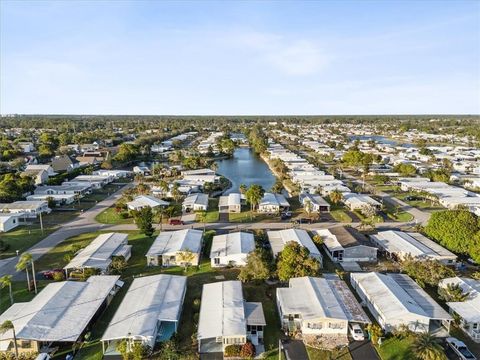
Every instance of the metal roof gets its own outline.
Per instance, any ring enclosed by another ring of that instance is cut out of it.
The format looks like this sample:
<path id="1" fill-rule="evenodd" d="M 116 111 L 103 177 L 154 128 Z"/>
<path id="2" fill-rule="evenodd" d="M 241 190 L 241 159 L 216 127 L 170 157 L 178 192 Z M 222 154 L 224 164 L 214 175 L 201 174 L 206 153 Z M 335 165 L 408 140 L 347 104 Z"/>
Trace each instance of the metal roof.
<path id="1" fill-rule="evenodd" d="M 205 284 L 203 288 L 200 313 L 198 329 L 198 339 L 214 338 L 224 336 L 242 336 L 246 335 L 246 322 L 243 296 L 242 291 L 242 286 L 240 281 L 225 281 L 215 283 Z"/>
<path id="2" fill-rule="evenodd" d="M 306 248 L 310 251 L 310 255 L 314 257 L 322 257 L 318 249 L 306 231 L 302 229 L 287 229 L 283 230 L 269 231 L 267 232 L 268 238 L 271 245 L 273 254 L 275 256 L 284 249 L 285 245 L 289 242 L 293 241 Z"/>
<path id="3" fill-rule="evenodd" d="M 235 232 L 237 233 L 232 233 L 214 236 L 212 242 L 211 250 L 210 254 L 210 258 L 217 257 L 233 255 L 238 254 L 247 254 L 255 250 L 255 243 L 253 234 L 244 232 Z"/>
<path id="4" fill-rule="evenodd" d="M 358 283 L 375 307 L 386 319 L 391 318 L 400 318 L 409 314 L 414 314 L 433 319 L 444 319 L 451 320 L 451 316 L 408 276 L 404 274 L 383 274 L 374 272 L 368 273 L 350 273 L 351 279 Z"/>
<path id="5" fill-rule="evenodd" d="M 102 340 L 108 340 L 128 338 L 142 337 L 146 338 L 155 336 L 156 334 L 159 321 L 179 321 L 182 310 L 187 278 L 183 276 L 160 274 L 159 275 L 147 276 L 134 279 L 121 303 L 102 337 Z"/>
<path id="6" fill-rule="evenodd" d="M 344 282 L 339 279 L 337 275 L 331 274 L 331 276 L 323 278 L 315 277 L 303 277 L 290 279 L 288 288 L 277 288 L 277 299 L 284 314 L 300 314 L 303 320 L 325 318 L 338 319 L 348 321 L 355 321 L 365 323 L 370 322 L 367 316 L 350 291 Z"/>
<path id="7" fill-rule="evenodd" d="M 13 322 L 18 339 L 32 340 L 50 342 L 76 342 L 117 283 L 120 276 L 91 276 L 86 282 L 74 281 L 69 281 L 50 283 L 34 298 L 30 302 L 16 303 L 0 316 L 0 323 L 9 320 Z M 13 335 L 10 331 L 0 335 L 0 340 L 12 339 Z"/>
<path id="8" fill-rule="evenodd" d="M 449 257 L 456 258 L 456 255 L 447 250 L 438 244 L 419 233 L 397 231 L 395 230 L 386 230 L 370 236 L 371 238 L 387 251 L 391 253 L 399 253 L 410 254 L 415 257 L 430 257 L 434 258 L 439 257 Z"/>
<path id="9" fill-rule="evenodd" d="M 88 268 L 107 269 L 111 262 L 113 256 L 123 247 L 128 246 L 127 243 L 128 234 L 120 233 L 108 233 L 100 235 L 96 238 L 86 247 L 79 252 L 63 269 L 80 268 Z"/>
<path id="10" fill-rule="evenodd" d="M 148 256 L 156 256 L 166 254 L 174 254 L 180 251 L 186 251 L 188 250 L 195 253 L 199 253 L 201 249 L 202 239 L 203 234 L 201 230 L 189 229 L 181 229 L 183 230 L 171 231 L 164 231 L 159 234 L 146 254 Z"/>
<path id="11" fill-rule="evenodd" d="M 458 284 L 464 292 L 469 294 L 465 301 L 461 302 L 447 302 L 447 305 L 464 319 L 468 322 L 480 322 L 480 281 L 475 279 L 467 278 L 453 277 L 444 279 L 439 282 L 439 287 L 445 287 L 449 284 Z"/>

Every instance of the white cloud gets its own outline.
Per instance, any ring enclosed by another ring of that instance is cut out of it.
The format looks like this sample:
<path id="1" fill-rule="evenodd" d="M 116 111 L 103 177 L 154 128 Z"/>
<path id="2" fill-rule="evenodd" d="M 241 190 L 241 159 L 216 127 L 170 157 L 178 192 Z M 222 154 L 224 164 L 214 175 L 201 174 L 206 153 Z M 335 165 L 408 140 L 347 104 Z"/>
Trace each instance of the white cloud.
<path id="1" fill-rule="evenodd" d="M 240 43 L 248 49 L 254 52 L 258 59 L 267 64 L 288 75 L 308 75 L 320 72 L 328 65 L 330 59 L 317 43 L 308 39 L 293 39 L 288 37 L 265 33 L 248 33 L 240 36 Z"/>

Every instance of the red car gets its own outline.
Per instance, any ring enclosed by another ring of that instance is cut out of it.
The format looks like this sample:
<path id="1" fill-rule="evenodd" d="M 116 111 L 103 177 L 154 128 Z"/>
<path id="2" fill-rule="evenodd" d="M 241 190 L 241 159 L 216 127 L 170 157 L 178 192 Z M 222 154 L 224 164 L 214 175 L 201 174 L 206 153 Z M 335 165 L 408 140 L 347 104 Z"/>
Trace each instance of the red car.
<path id="1" fill-rule="evenodd" d="M 178 219 L 169 219 L 169 224 L 172 225 L 184 225 L 184 222 L 182 220 Z"/>

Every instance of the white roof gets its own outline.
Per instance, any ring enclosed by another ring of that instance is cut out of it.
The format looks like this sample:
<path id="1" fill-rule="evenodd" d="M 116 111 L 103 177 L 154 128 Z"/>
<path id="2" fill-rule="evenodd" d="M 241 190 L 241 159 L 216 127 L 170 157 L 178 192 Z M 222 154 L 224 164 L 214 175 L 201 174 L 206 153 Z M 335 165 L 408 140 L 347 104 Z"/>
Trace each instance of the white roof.
<path id="1" fill-rule="evenodd" d="M 439 282 L 439 287 L 445 287 L 449 284 L 458 284 L 464 292 L 469 294 L 466 300 L 462 302 L 447 302 L 447 305 L 464 319 L 468 322 L 480 322 L 480 281 L 469 278 L 452 277 L 444 279 Z"/>
<path id="2" fill-rule="evenodd" d="M 102 337 L 102 340 L 106 340 L 141 337 L 150 337 L 155 336 L 157 329 L 157 325 L 159 321 L 170 321 L 174 322 L 180 319 L 186 287 L 186 277 L 174 275 L 160 274 L 156 275 L 136 278 L 133 281 L 110 323 Z"/>
<path id="3" fill-rule="evenodd" d="M 299 195 L 301 200 L 304 204 L 307 199 L 310 200 L 313 205 L 322 206 L 327 206 L 329 207 L 330 205 L 326 200 L 319 195 L 313 195 L 309 193 L 303 193 Z"/>
<path id="4" fill-rule="evenodd" d="M 289 206 L 288 202 L 282 194 L 277 194 L 265 192 L 263 197 L 259 205 L 260 206 L 272 205 L 281 206 Z"/>
<path id="5" fill-rule="evenodd" d="M 226 256 L 238 254 L 247 254 L 251 252 L 255 249 L 255 243 L 253 234 L 244 232 L 235 232 L 237 233 L 232 233 L 214 236 L 212 242 L 211 250 L 210 254 L 210 258 Z"/>
<path id="6" fill-rule="evenodd" d="M 293 241 L 306 248 L 310 251 L 310 255 L 313 256 L 322 257 L 318 249 L 308 234 L 306 230 L 300 229 L 288 229 L 284 230 L 268 231 L 267 233 L 268 237 L 274 256 L 281 252 L 284 248 L 287 243 Z"/>
<path id="7" fill-rule="evenodd" d="M 208 194 L 199 193 L 195 193 L 190 195 L 185 198 L 183 202 L 183 206 L 203 205 L 208 206 Z"/>
<path id="8" fill-rule="evenodd" d="M 241 194 L 239 193 L 231 193 L 229 194 L 224 196 L 220 196 L 219 201 L 219 206 L 230 206 L 241 205 Z"/>
<path id="9" fill-rule="evenodd" d="M 361 194 L 353 193 L 345 193 L 347 194 L 343 194 L 344 201 L 345 203 L 358 204 L 369 204 L 375 206 L 380 206 L 381 204 L 377 201 L 370 197 L 371 196 Z"/>
<path id="10" fill-rule="evenodd" d="M 73 268 L 88 268 L 107 269 L 111 262 L 113 256 L 127 244 L 128 234 L 120 233 L 108 233 L 100 235 L 95 239 L 86 247 L 79 252 L 64 268 L 66 269 Z"/>
<path id="11" fill-rule="evenodd" d="M 378 244 L 390 253 L 398 253 L 409 254 L 415 257 L 426 258 L 424 257 L 435 258 L 439 258 L 446 257 L 456 259 L 457 256 L 443 247 L 419 233 L 397 231 L 395 230 L 385 230 L 371 236 Z"/>
<path id="12" fill-rule="evenodd" d="M 376 310 L 380 313 L 387 319 L 395 318 L 400 319 L 410 314 L 433 319 L 446 319 L 450 320 L 451 316 L 408 276 L 404 274 L 383 274 L 374 272 L 368 273 L 351 273 L 350 275 L 353 280 L 359 284 L 370 300 L 374 305 Z"/>
<path id="13" fill-rule="evenodd" d="M 222 336 L 245 336 L 247 323 L 245 315 L 244 301 L 242 291 L 242 286 L 240 281 L 225 281 L 215 283 L 205 284 L 203 288 L 200 313 L 198 329 L 198 339 L 216 338 Z"/>
<path id="14" fill-rule="evenodd" d="M 50 342 L 74 342 L 78 339 L 101 306 L 119 279 L 119 276 L 91 276 L 86 282 L 76 281 L 69 281 L 50 283 L 34 298 L 29 302 L 17 303 L 13 305 L 0 316 L 0 323 L 9 320 L 13 322 L 18 339 L 32 340 Z M 10 331 L 0 336 L 0 340 L 12 339 L 13 335 Z"/>
<path id="15" fill-rule="evenodd" d="M 203 234 L 201 230 L 189 229 L 181 229 L 183 230 L 171 231 L 164 231 L 159 234 L 150 248 L 146 255 L 149 256 L 156 256 L 166 254 L 174 254 L 180 251 L 184 251 L 188 250 L 194 253 L 200 253 Z"/>
<path id="16" fill-rule="evenodd" d="M 366 323 L 370 322 L 367 316 L 348 288 L 348 286 L 334 274 L 329 274 L 333 276 L 321 278 L 317 277 L 303 277 L 290 279 L 288 288 L 277 288 L 277 299 L 280 305 L 283 314 L 301 314 L 302 319 L 307 320 L 312 319 L 327 318 Z"/>
<path id="17" fill-rule="evenodd" d="M 140 195 L 135 198 L 130 202 L 127 203 L 127 206 L 131 208 L 139 208 L 148 206 L 152 208 L 154 208 L 160 206 L 167 206 L 170 204 L 169 203 L 165 201 L 150 195 Z"/>
<path id="18" fill-rule="evenodd" d="M 0 210 L 7 210 L 11 209 L 20 210 L 35 210 L 48 204 L 47 203 L 46 201 L 38 200 L 33 200 L 27 201 L 29 200 L 25 201 L 18 201 L 11 203 L 1 203 L 0 206 Z"/>

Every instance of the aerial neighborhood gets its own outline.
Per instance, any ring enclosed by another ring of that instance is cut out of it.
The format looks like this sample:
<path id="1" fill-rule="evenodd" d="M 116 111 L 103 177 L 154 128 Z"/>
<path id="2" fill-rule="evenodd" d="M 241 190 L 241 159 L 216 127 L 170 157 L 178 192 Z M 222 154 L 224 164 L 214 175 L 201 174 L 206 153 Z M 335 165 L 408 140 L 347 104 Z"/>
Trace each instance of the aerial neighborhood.
<path id="1" fill-rule="evenodd" d="M 286 117 L 246 118 L 196 118 L 190 123 L 178 123 L 167 117 L 128 119 L 110 117 L 108 128 L 91 133 L 87 128 L 99 124 L 101 119 L 47 118 L 39 126 L 31 127 L 32 119 L 20 115 L 1 118 L 0 233 L 0 359 L 278 359 L 394 359 L 388 354 L 399 353 L 398 359 L 409 359 L 427 345 L 452 360 L 459 354 L 480 354 L 480 119 L 466 116 L 459 127 L 454 118 L 400 117 L 396 119 L 322 117 L 300 120 Z M 436 129 L 451 129 L 448 139 Z"/>

